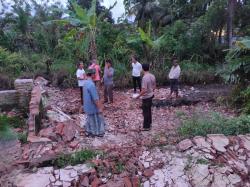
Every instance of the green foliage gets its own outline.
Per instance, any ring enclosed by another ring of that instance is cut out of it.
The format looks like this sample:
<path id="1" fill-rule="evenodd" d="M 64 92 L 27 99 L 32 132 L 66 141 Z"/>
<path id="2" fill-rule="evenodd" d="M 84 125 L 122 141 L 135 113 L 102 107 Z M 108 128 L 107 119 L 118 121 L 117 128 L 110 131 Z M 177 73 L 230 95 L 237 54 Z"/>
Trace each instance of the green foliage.
<path id="1" fill-rule="evenodd" d="M 249 114 L 250 114 L 250 86 L 248 87 L 244 90 L 241 92 L 240 96 L 242 97 L 243 107 L 243 112 Z"/>
<path id="2" fill-rule="evenodd" d="M 196 163 L 197 164 L 207 165 L 211 163 L 209 162 L 211 161 L 204 159 L 201 158 L 197 160 Z"/>
<path id="3" fill-rule="evenodd" d="M 0 48 L 0 72 L 2 73 L 6 73 L 6 72 L 14 76 L 15 77 L 20 76 L 22 72 L 29 71 L 30 71 L 29 66 L 30 68 L 29 64 L 28 59 L 25 57 L 20 53 L 12 53 L 5 49 L 1 47 Z"/>
<path id="4" fill-rule="evenodd" d="M 248 114 L 250 114 L 250 89 L 249 85 L 246 89 L 246 87 L 242 87 L 242 85 L 239 85 L 235 86 L 230 96 L 227 100 L 227 103 L 228 101 L 230 105 L 239 109 L 240 109 L 241 112 Z"/>
<path id="5" fill-rule="evenodd" d="M 193 62 L 189 60 L 185 60 L 180 63 L 182 71 L 181 76 L 181 81 L 185 83 L 192 84 L 206 84 L 216 82 L 217 80 L 216 74 L 215 67 L 207 64 L 202 64 L 197 62 Z"/>
<path id="6" fill-rule="evenodd" d="M 17 52 L 11 52 L 4 48 L 0 47 L 0 72 L 1 76 L 0 77 L 2 84 L 0 85 L 0 89 L 9 89 L 12 87 L 14 79 L 18 78 L 19 77 L 32 78 L 36 76 L 38 74 L 44 74 L 46 70 L 46 66 L 45 62 L 46 60 L 44 55 L 36 54 L 34 53 L 30 55 L 28 54 Z"/>
<path id="7" fill-rule="evenodd" d="M 117 163 L 116 161 L 115 169 L 117 173 L 122 173 L 125 169 L 125 167 L 123 163 L 119 161 Z"/>
<path id="8" fill-rule="evenodd" d="M 184 138 L 190 138 L 196 136 L 205 136 L 208 134 L 216 134 L 233 135 L 246 134 L 250 132 L 250 116 L 248 115 L 243 115 L 238 117 L 232 118 L 226 118 L 221 115 L 217 113 L 211 113 L 207 114 L 200 112 L 196 112 L 190 117 L 186 117 L 182 119 L 181 125 L 178 130 L 179 134 Z"/>
<path id="9" fill-rule="evenodd" d="M 7 140 L 16 139 L 16 135 L 13 131 L 11 127 L 11 121 L 12 119 L 7 117 L 6 115 L 0 115 L 0 140 Z"/>
<path id="10" fill-rule="evenodd" d="M 173 55 L 178 57 L 181 62 L 185 62 L 182 68 L 182 81 L 186 83 L 209 83 L 218 80 L 214 73 L 214 66 L 224 61 L 224 55 L 223 32 L 226 27 L 227 13 L 227 0 L 185 1 L 179 0 L 175 1 L 165 0 L 155 1 L 125 0 L 126 13 L 136 14 L 136 22 L 129 25 L 126 19 L 118 24 L 114 24 L 110 20 L 110 11 L 115 4 L 108 9 L 101 6 L 99 1 L 93 0 L 84 1 L 74 0 L 69 0 L 69 6 L 65 10 L 60 4 L 43 2 L 38 4 L 34 1 L 14 1 L 11 13 L 3 15 L 0 19 L 0 74 L 1 88 L 11 88 L 16 77 L 34 77 L 38 75 L 46 75 L 53 81 L 54 85 L 65 87 L 74 86 L 76 82 L 75 75 L 75 63 L 80 60 L 84 61 L 86 69 L 89 59 L 97 57 L 101 66 L 106 58 L 112 58 L 115 70 L 116 85 L 122 87 L 130 85 L 131 66 L 128 58 L 132 52 L 138 54 L 140 63 L 151 63 L 151 69 L 155 74 L 160 84 L 166 83 L 170 60 Z M 230 67 L 225 67 L 225 74 L 219 71 L 218 75 L 224 75 L 233 82 L 242 81 L 247 78 L 249 55 L 241 53 L 234 56 L 227 54 L 227 60 Z M 237 1 L 234 26 L 237 36 L 249 33 L 249 3 L 242 1 Z M 46 64 L 48 59 L 52 61 L 51 72 Z M 63 13 L 68 16 L 62 17 Z"/>
<path id="11" fill-rule="evenodd" d="M 222 73 L 224 78 L 227 82 L 245 84 L 248 79 L 249 82 L 250 78 L 250 40 L 246 38 L 236 42 L 235 47 L 230 50 L 227 55 L 226 58 L 227 63 L 220 73 Z"/>
<path id="12" fill-rule="evenodd" d="M 225 64 L 222 68 L 218 70 L 218 73 L 221 74 L 225 81 L 227 82 L 236 84 L 236 86 L 232 93 L 230 99 L 229 97 L 229 101 L 232 105 L 238 107 L 236 108 L 241 108 L 241 111 L 245 113 L 250 114 L 250 92 L 249 88 L 250 74 L 250 40 L 247 38 L 243 38 L 242 40 L 235 42 L 235 46 L 231 49 L 229 50 L 227 55 L 226 58 L 227 64 Z"/>
<path id="13" fill-rule="evenodd" d="M 78 164 L 82 164 L 89 160 L 95 158 L 93 157 L 97 156 L 97 152 L 90 150 L 83 150 L 76 152 L 72 154 L 62 155 L 60 157 L 53 161 L 53 165 L 58 167 L 61 168 L 65 167 L 69 165 L 73 166 Z"/>
<path id="14" fill-rule="evenodd" d="M 17 136 L 19 141 L 23 144 L 24 144 L 28 142 L 27 140 L 28 134 L 27 132 L 22 132 L 24 133 L 18 133 Z"/>

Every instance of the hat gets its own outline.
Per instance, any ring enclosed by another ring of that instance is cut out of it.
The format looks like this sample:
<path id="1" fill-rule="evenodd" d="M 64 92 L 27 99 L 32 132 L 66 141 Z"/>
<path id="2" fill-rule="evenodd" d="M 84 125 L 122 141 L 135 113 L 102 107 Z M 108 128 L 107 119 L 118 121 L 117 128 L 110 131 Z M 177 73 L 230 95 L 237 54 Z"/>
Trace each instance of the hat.
<path id="1" fill-rule="evenodd" d="M 93 69 L 87 69 L 86 72 L 87 76 L 89 73 L 89 75 L 94 74 L 97 72 Z"/>

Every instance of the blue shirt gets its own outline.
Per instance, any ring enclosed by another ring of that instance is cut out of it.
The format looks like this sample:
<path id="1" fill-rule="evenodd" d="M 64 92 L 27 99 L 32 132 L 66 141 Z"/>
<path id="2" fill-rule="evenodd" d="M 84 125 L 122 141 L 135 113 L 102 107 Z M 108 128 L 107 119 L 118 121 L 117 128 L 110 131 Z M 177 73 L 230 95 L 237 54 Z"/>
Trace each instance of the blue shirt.
<path id="1" fill-rule="evenodd" d="M 84 112 L 87 114 L 94 114 L 99 113 L 99 111 L 95 103 L 96 100 L 99 100 L 99 98 L 96 87 L 93 81 L 89 79 L 85 81 L 83 89 L 84 93 L 83 95 L 84 101 Z"/>
<path id="2" fill-rule="evenodd" d="M 104 71 L 104 85 L 112 85 L 113 84 L 113 80 L 114 70 L 111 66 L 110 68 L 105 68 Z"/>

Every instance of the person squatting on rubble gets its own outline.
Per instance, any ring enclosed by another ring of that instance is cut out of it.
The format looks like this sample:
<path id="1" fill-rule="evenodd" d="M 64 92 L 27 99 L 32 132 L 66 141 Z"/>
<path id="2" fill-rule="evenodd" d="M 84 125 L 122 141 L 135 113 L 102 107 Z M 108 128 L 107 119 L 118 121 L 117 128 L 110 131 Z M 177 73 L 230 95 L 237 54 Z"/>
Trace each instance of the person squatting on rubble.
<path id="1" fill-rule="evenodd" d="M 83 105 L 83 92 L 84 80 L 86 79 L 85 72 L 83 68 L 84 68 L 83 62 L 80 61 L 78 64 L 78 68 L 76 72 L 76 76 L 78 81 L 78 87 L 80 88 L 80 92 L 81 102 Z"/>
<path id="2" fill-rule="evenodd" d="M 87 115 L 87 117 L 85 126 L 86 136 L 96 136 L 103 137 L 105 133 L 105 126 L 106 126 L 104 118 L 102 113 L 103 111 L 103 107 L 100 100 L 96 87 L 93 81 L 95 77 L 95 73 L 96 73 L 94 69 L 87 69 L 86 72 L 87 78 L 84 84 L 83 92 L 84 102 L 84 110 Z"/>
<path id="3" fill-rule="evenodd" d="M 136 93 L 136 92 L 137 84 L 141 93 L 141 78 L 142 66 L 137 60 L 135 55 L 131 55 L 132 69 L 132 77 L 133 83 L 134 93 Z"/>
<path id="4" fill-rule="evenodd" d="M 171 69 L 169 73 L 170 85 L 170 93 L 169 97 L 171 98 L 172 96 L 172 94 L 174 91 L 176 98 L 179 96 L 178 91 L 179 83 L 179 79 L 181 71 L 179 64 L 178 66 L 178 62 L 177 58 L 173 58 L 172 63 L 173 64 Z"/>
<path id="5" fill-rule="evenodd" d="M 112 62 L 111 59 L 109 59 L 105 61 L 104 76 L 103 75 L 104 89 L 104 103 L 113 103 L 113 82 L 114 70 L 112 66 Z"/>
<path id="6" fill-rule="evenodd" d="M 144 120 L 143 125 L 143 130 L 147 131 L 151 129 L 152 119 L 152 100 L 154 96 L 154 91 L 156 87 L 156 80 L 154 75 L 149 72 L 149 64 L 143 64 L 142 66 L 143 72 L 142 85 L 142 89 L 140 93 L 136 98 L 142 98 L 142 107 Z"/>

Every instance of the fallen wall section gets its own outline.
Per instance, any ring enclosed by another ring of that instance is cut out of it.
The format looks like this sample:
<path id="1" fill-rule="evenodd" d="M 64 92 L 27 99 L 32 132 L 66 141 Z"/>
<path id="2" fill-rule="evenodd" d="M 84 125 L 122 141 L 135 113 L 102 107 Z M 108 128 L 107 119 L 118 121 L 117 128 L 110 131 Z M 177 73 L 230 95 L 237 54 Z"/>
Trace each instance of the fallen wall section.
<path id="1" fill-rule="evenodd" d="M 5 91 L 0 91 L 0 111 L 1 109 L 3 110 L 8 109 L 6 110 L 13 108 L 15 106 L 17 106 L 19 101 L 18 100 L 18 95 L 16 90 L 3 90 Z"/>
<path id="2" fill-rule="evenodd" d="M 34 83 L 33 79 L 16 79 L 14 83 L 15 90 L 17 91 L 18 97 L 18 104 L 19 108 L 25 111 L 28 111 L 29 107 L 29 104 L 31 96 L 31 90 L 33 89 Z"/>
<path id="3" fill-rule="evenodd" d="M 8 90 L 0 91 L 0 110 L 9 110 L 16 107 L 26 112 L 28 111 L 28 109 L 30 98 L 31 91 L 34 85 L 33 79 L 16 79 L 14 83 L 15 90 Z"/>
<path id="4" fill-rule="evenodd" d="M 45 89 L 44 91 L 44 85 L 45 87 L 48 83 L 48 81 L 41 77 L 38 77 L 34 82 L 35 86 L 33 88 L 31 92 L 31 97 L 28 107 L 29 105 L 29 115 L 28 124 L 29 130 L 28 141 L 32 141 L 32 140 L 39 132 L 41 128 L 42 120 L 44 117 L 44 105 L 45 107 L 44 101 L 46 96 L 42 93 L 46 93 Z"/>

